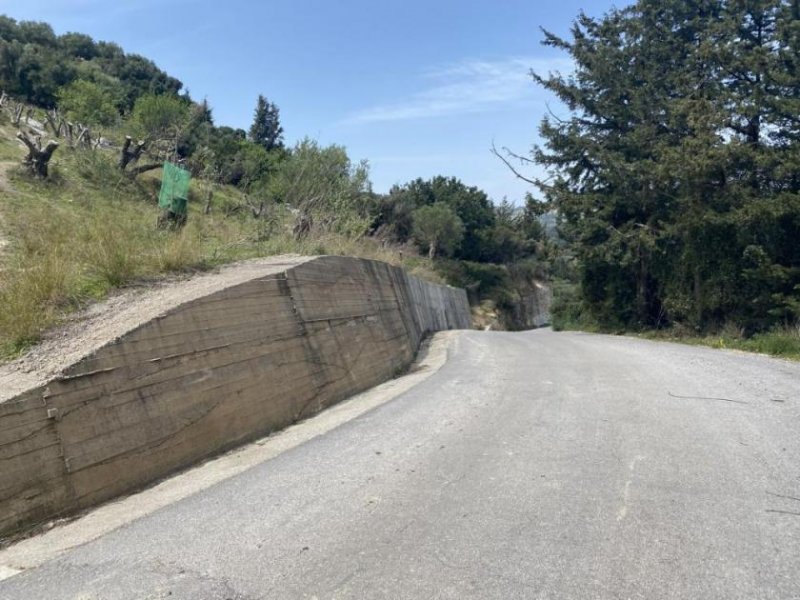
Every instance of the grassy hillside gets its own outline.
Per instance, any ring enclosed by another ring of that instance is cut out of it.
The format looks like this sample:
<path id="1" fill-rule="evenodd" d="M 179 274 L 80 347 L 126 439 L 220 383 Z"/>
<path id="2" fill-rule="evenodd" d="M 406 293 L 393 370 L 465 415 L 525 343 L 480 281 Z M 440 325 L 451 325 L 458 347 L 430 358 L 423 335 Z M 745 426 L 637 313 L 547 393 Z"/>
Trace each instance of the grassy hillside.
<path id="1" fill-rule="evenodd" d="M 402 259 L 398 248 L 381 246 L 378 242 L 367 238 L 352 239 L 340 234 L 314 232 L 298 242 L 290 230 L 295 217 L 285 205 L 272 204 L 256 219 L 239 189 L 194 179 L 190 193 L 188 223 L 181 231 L 158 230 L 156 198 L 160 184 L 160 169 L 131 179 L 116 168 L 117 150 L 82 150 L 59 147 L 52 161 L 49 180 L 35 180 L 18 166 L 25 152 L 14 137 L 17 130 L 6 121 L 0 125 L 0 296 L 0 358 L 9 359 L 36 341 L 43 331 L 76 309 L 104 297 L 115 288 L 172 274 L 209 269 L 221 264 L 253 257 L 290 253 L 309 254 L 343 254 L 374 258 L 405 266 L 422 277 L 438 280 L 425 261 L 406 248 Z M 209 214 L 204 213 L 204 199 L 209 188 L 214 189 Z"/>

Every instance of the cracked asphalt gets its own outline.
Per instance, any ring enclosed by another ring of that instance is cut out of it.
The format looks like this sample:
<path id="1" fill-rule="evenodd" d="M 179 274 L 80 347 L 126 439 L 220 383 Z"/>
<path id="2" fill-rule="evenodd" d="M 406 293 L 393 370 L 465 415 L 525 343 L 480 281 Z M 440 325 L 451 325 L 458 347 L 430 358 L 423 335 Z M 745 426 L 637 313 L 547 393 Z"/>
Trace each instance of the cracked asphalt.
<path id="1" fill-rule="evenodd" d="M 46 563 L 0 582 L 0 598 L 7 599 L 328 599 L 659 599 L 663 598 L 776 599 L 800 598 L 800 364 L 760 356 L 617 337 L 540 330 L 523 333 L 462 332 L 452 338 L 448 361 L 439 371 L 398 397 L 239 474 L 134 521 Z"/>

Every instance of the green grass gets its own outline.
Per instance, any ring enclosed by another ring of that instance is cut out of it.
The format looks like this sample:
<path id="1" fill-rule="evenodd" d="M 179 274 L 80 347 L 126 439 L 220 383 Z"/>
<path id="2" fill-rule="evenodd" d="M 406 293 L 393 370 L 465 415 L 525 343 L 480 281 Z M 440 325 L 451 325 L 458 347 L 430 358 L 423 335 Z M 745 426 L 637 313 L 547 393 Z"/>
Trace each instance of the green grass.
<path id="1" fill-rule="evenodd" d="M 633 335 L 653 340 L 666 341 L 724 349 L 733 349 L 763 354 L 795 360 L 800 360 L 800 325 L 787 325 L 747 337 L 741 329 L 733 325 L 727 325 L 714 334 L 700 335 L 688 328 L 677 326 L 665 330 L 632 331 L 619 327 L 602 327 L 586 312 L 580 299 L 579 288 L 577 284 L 557 280 L 553 283 L 554 303 L 552 309 L 552 326 L 555 331 L 572 330 L 600 333 Z"/>
<path id="2" fill-rule="evenodd" d="M 254 218 L 237 188 L 215 185 L 210 215 L 202 211 L 208 183 L 194 181 L 190 195 L 188 224 L 181 231 L 166 231 L 155 228 L 158 212 L 156 205 L 160 171 L 149 172 L 133 182 L 116 169 L 114 153 L 58 149 L 52 162 L 50 181 L 36 181 L 17 167 L 6 168 L 0 176 L 9 180 L 0 193 L 0 236 L 9 243 L 0 251 L 0 361 L 20 354 L 69 313 L 106 296 L 112 290 L 137 281 L 152 279 L 175 273 L 200 271 L 243 259 L 289 253 L 349 255 L 371 258 L 406 266 L 412 273 L 438 281 L 428 262 L 405 251 L 402 260 L 397 248 L 383 248 L 372 239 L 353 239 L 325 232 L 313 232 L 308 238 L 298 241 L 291 234 L 292 215 L 283 206 L 270 206 L 270 219 Z M 22 149 L 8 143 L 9 130 L 0 127 L 0 158 L 7 155 L 15 161 L 23 157 Z"/>
<path id="3" fill-rule="evenodd" d="M 699 345 L 722 349 L 732 349 L 763 354 L 795 360 L 800 360 L 800 326 L 785 325 L 763 333 L 759 333 L 749 337 L 744 336 L 736 327 L 730 326 L 725 327 L 718 334 L 700 336 L 673 329 L 661 331 L 644 332 L 638 335 L 649 339 L 669 341 L 694 345 Z"/>
<path id="4" fill-rule="evenodd" d="M 9 125 L 4 126 L 0 120 L 0 161 L 5 162 L 19 160 L 24 154 L 19 143 L 14 137 L 16 133 Z M 4 115 L 1 110 L 0 115 Z"/>
<path id="5" fill-rule="evenodd" d="M 592 332 L 599 332 L 603 330 L 585 309 L 580 297 L 579 285 L 565 280 L 556 279 L 552 282 L 553 302 L 551 309 L 551 325 L 554 331 L 577 330 Z"/>

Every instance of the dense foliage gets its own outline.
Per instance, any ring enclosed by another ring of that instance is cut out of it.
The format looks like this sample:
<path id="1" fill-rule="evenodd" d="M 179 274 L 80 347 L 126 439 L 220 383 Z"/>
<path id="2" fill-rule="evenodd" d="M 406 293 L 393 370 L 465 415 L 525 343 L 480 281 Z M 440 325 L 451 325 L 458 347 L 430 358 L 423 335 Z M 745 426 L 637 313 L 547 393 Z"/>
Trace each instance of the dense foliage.
<path id="1" fill-rule="evenodd" d="M 419 179 L 392 188 L 389 194 L 377 197 L 374 209 L 373 235 L 401 243 L 414 242 L 418 249 L 434 259 L 437 272 L 450 284 L 467 289 L 471 303 L 479 306 L 477 312 L 497 313 L 498 322 L 492 317 L 481 326 L 489 325 L 515 329 L 531 327 L 530 315 L 523 310 L 526 299 L 540 294 L 536 283 L 549 279 L 551 273 L 562 271 L 563 252 L 556 240 L 547 233 L 542 223 L 549 210 L 548 205 L 528 196 L 522 208 L 505 200 L 493 204 L 482 190 L 467 185 L 453 177 L 436 176 L 428 180 Z"/>
<path id="2" fill-rule="evenodd" d="M 495 206 L 484 192 L 475 186 L 468 186 L 453 177 L 436 176 L 428 180 L 418 179 L 401 186 L 394 186 L 389 194 L 379 199 L 375 224 L 377 228 L 383 228 L 396 240 L 403 242 L 413 238 L 415 214 L 420 208 L 439 204 L 450 209 L 463 225 L 463 232 L 445 253 L 457 259 L 477 262 L 508 263 L 537 254 L 537 245 L 545 236 L 538 220 L 545 206 L 529 197 L 526 206 L 520 209 L 505 200 Z M 421 242 L 425 249 L 429 248 L 428 242 Z"/>
<path id="3" fill-rule="evenodd" d="M 120 117 L 111 94 L 104 88 L 90 81 L 78 79 L 60 89 L 58 96 L 58 105 L 69 119 L 91 126 L 109 126 L 114 124 Z"/>
<path id="4" fill-rule="evenodd" d="M 566 51 L 575 63 L 571 75 L 535 76 L 540 84 L 557 95 L 570 111 L 569 118 L 547 117 L 540 126 L 545 145 L 536 150 L 534 159 L 549 168 L 553 177 L 539 186 L 561 215 L 563 232 L 571 241 L 580 265 L 581 298 L 586 310 L 603 325 L 652 327 L 680 323 L 703 329 L 732 321 L 752 332 L 800 317 L 800 36 L 800 4 L 794 0 L 640 0 L 630 7 L 612 11 L 599 20 L 580 14 L 568 40 L 546 32 L 545 44 Z"/>
<path id="5" fill-rule="evenodd" d="M 67 33 L 57 37 L 50 25 L 41 22 L 25 21 L 18 22 L 0 14 L 0 87 L 10 95 L 39 106 L 51 108 L 57 104 L 60 89 L 78 80 L 91 82 L 103 90 L 109 97 L 120 114 L 130 110 L 137 99 L 144 94 L 178 94 L 183 87 L 181 82 L 157 68 L 153 62 L 137 54 L 126 54 L 116 43 L 96 42 L 89 36 L 77 33 Z"/>
<path id="6" fill-rule="evenodd" d="M 423 249 L 427 248 L 428 256 L 432 259 L 441 254 L 448 256 L 461 244 L 464 234 L 464 227 L 463 223 L 454 210 L 442 202 L 423 206 L 415 210 L 413 214 L 413 236 L 415 240 Z"/>

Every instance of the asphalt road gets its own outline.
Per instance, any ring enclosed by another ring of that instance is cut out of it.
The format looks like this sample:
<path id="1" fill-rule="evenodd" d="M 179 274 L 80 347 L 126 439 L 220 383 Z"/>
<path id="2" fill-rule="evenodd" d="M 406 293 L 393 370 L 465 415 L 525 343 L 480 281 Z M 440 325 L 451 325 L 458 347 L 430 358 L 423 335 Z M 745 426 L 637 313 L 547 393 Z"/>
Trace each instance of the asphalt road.
<path id="1" fill-rule="evenodd" d="M 613 337 L 543 331 L 517 334 L 466 332 L 454 337 L 447 365 L 408 392 L 332 430 L 229 479 L 135 521 L 42 566 L 0 582 L 2 599 L 330 599 L 583 599 L 615 598 L 800 599 L 800 364 L 752 355 Z"/>

